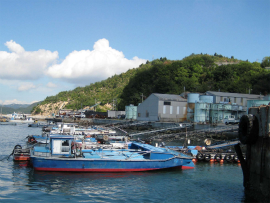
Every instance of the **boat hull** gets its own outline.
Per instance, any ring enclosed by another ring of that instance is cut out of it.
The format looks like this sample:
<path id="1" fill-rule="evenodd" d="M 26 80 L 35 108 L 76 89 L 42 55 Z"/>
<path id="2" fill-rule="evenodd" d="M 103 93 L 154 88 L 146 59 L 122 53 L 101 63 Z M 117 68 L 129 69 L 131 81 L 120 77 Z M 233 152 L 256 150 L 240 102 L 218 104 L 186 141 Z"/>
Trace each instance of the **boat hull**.
<path id="1" fill-rule="evenodd" d="M 30 160 L 30 156 L 26 156 L 22 155 L 23 156 L 14 156 L 13 160 L 16 161 L 29 161 Z"/>
<path id="2" fill-rule="evenodd" d="M 73 158 L 51 158 L 35 157 L 31 157 L 31 162 L 35 170 L 40 171 L 51 171 L 74 172 L 125 172 L 146 171 L 159 170 L 163 169 L 176 168 L 182 168 L 182 166 L 185 166 L 192 162 L 191 159 L 184 159 L 176 157 L 170 159 L 164 160 L 119 160 L 95 159 Z"/>

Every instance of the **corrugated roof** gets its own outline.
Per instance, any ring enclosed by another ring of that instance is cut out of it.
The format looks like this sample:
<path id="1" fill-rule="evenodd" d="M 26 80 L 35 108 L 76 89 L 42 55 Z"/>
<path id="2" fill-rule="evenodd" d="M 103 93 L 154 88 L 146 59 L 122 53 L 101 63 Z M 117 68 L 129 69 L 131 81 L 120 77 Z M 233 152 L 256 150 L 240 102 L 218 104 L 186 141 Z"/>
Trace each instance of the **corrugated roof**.
<path id="1" fill-rule="evenodd" d="M 261 95 L 249 94 L 236 93 L 220 92 L 212 91 L 208 91 L 207 90 L 206 95 L 218 96 L 229 97 L 236 97 L 241 98 L 256 99 L 262 98 L 265 96 Z"/>
<path id="2" fill-rule="evenodd" d="M 153 93 L 153 95 L 154 95 L 160 99 L 160 100 L 167 101 L 177 101 L 184 102 L 188 100 L 183 98 L 179 95 L 167 94 L 166 94 Z"/>

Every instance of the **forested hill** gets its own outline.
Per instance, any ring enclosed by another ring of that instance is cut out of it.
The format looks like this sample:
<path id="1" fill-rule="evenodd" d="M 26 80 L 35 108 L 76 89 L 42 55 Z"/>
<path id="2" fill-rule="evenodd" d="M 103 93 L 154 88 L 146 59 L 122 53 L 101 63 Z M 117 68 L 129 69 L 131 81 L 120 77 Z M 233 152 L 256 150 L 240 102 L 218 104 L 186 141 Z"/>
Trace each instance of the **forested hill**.
<path id="1" fill-rule="evenodd" d="M 61 92 L 55 96 L 47 97 L 40 105 L 33 109 L 33 113 L 41 113 L 45 110 L 41 106 L 49 106 L 53 104 L 66 102 L 64 107 L 71 109 L 79 109 L 86 106 L 93 106 L 96 102 L 100 102 L 99 110 L 108 110 L 101 107 L 106 104 L 117 104 L 115 109 L 124 110 L 126 105 L 132 104 L 137 105 L 141 102 L 142 96 L 147 97 L 152 93 L 157 93 L 180 94 L 185 91 L 194 92 L 219 91 L 227 92 L 248 93 L 249 89 L 252 89 L 251 93 L 258 94 L 270 93 L 270 85 L 268 82 L 270 79 L 270 72 L 264 68 L 265 66 L 257 62 L 251 63 L 247 61 L 238 60 L 233 57 L 229 58 L 216 54 L 212 56 L 205 54 L 193 55 L 183 58 L 185 59 L 172 61 L 165 58 L 157 59 L 140 65 L 140 67 L 129 70 L 125 73 L 119 75 L 115 75 L 103 81 L 94 83 L 84 87 L 79 87 L 71 91 L 67 91 Z M 106 108 L 113 108 L 110 105 Z M 52 110 L 52 106 L 48 109 Z"/>

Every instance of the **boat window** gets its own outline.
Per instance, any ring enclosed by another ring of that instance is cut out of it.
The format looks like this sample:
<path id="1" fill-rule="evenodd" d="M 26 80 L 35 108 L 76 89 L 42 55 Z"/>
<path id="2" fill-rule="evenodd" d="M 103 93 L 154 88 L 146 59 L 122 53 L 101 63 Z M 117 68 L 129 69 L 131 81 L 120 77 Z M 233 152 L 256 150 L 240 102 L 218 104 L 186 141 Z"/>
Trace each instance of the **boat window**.
<path id="1" fill-rule="evenodd" d="M 61 151 L 64 152 L 69 152 L 69 141 L 67 140 L 63 141 L 62 140 L 62 144 Z"/>
<path id="2" fill-rule="evenodd" d="M 64 140 L 66 141 L 62 141 L 62 146 L 69 146 L 69 144 L 68 140 Z"/>

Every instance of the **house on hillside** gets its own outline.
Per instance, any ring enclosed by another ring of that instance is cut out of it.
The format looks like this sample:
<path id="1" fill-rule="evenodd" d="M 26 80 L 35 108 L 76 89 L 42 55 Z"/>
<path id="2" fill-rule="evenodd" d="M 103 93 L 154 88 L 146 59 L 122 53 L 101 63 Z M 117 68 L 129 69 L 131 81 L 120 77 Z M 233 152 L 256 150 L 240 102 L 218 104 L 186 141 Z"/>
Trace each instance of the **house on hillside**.
<path id="1" fill-rule="evenodd" d="M 179 95 L 153 93 L 144 101 L 137 107 L 137 120 L 142 121 L 150 121 L 171 122 L 179 122 L 184 121 L 186 120 L 187 110 L 187 99 L 185 99 Z"/>

